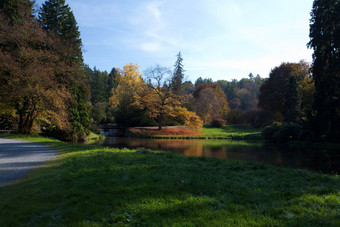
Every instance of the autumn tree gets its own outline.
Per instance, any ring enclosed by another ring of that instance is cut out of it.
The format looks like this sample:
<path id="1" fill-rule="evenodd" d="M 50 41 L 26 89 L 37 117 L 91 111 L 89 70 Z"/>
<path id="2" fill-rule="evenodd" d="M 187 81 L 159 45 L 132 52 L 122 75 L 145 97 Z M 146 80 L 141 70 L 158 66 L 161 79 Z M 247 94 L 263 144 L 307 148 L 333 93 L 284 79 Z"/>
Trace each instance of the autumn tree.
<path id="1" fill-rule="evenodd" d="M 60 56 L 61 63 L 64 63 L 72 69 L 71 71 L 63 68 L 56 68 L 56 73 L 59 77 L 60 82 L 66 85 L 73 95 L 73 99 L 69 107 L 73 128 L 73 133 L 74 139 L 84 136 L 89 133 L 90 121 L 86 102 L 89 96 L 89 88 L 87 87 L 83 68 L 83 60 L 81 48 L 82 44 L 80 36 L 79 28 L 77 25 L 74 15 L 69 6 L 65 2 L 65 0 L 47 0 L 42 6 L 40 10 L 39 17 L 40 24 L 45 31 L 52 36 L 59 38 L 58 53 Z"/>
<path id="2" fill-rule="evenodd" d="M 145 74 L 149 89 L 145 91 L 145 93 L 143 101 L 143 105 L 145 105 L 149 115 L 153 118 L 155 118 L 158 123 L 158 129 L 161 130 L 164 125 L 164 122 L 167 116 L 174 116 L 173 114 L 174 110 L 174 106 L 180 105 L 180 101 L 174 95 L 172 89 L 174 85 L 171 80 L 171 70 L 165 67 L 158 65 L 153 66 L 155 67 L 150 67 L 146 69 Z"/>
<path id="3" fill-rule="evenodd" d="M 140 73 L 138 65 L 130 63 L 125 65 L 116 75 L 115 81 L 118 86 L 112 89 L 112 95 L 109 100 L 111 107 L 115 109 L 115 119 L 116 123 L 124 127 L 137 126 L 146 124 L 148 120 L 142 106 L 141 107 L 140 100 L 141 94 L 146 86 L 146 83 L 142 79 L 142 74 Z"/>
<path id="4" fill-rule="evenodd" d="M 184 98 L 179 95 L 175 94 L 172 88 L 174 87 L 173 81 L 171 77 L 171 70 L 165 67 L 156 65 L 148 68 L 145 72 L 146 80 L 148 81 L 148 85 L 145 89 L 141 99 L 141 103 L 145 108 L 149 116 L 157 121 L 158 125 L 158 129 L 161 130 L 165 123 L 167 118 L 172 118 L 175 122 L 176 120 L 179 124 L 183 124 L 193 128 L 202 128 L 202 122 L 200 118 L 194 113 L 192 111 L 188 111 L 183 105 Z"/>
<path id="5" fill-rule="evenodd" d="M 313 79 L 315 83 L 315 99 L 314 108 L 316 112 L 316 123 L 315 132 L 319 135 L 326 135 L 333 139 L 338 141 L 340 137 L 340 16 L 340 4 L 339 0 L 314 0 L 311 13 L 310 28 L 310 41 L 307 45 L 314 50 L 313 57 L 313 66 L 312 70 L 313 74 Z"/>
<path id="6" fill-rule="evenodd" d="M 224 93 L 217 84 L 205 84 L 199 85 L 196 89 L 194 93 L 195 105 L 195 109 L 198 116 L 202 119 L 204 123 L 210 123 L 212 119 L 217 118 L 221 118 L 227 113 L 229 109 L 227 99 Z"/>
<path id="7" fill-rule="evenodd" d="M 0 13 L 0 91 L 0 115 L 9 115 L 13 118 L 19 132 L 29 134 L 35 130 L 39 130 L 37 122 L 40 121 L 49 122 L 65 130 L 70 128 L 67 105 L 70 101 L 71 94 L 64 85 L 59 83 L 56 75 L 53 70 L 58 67 L 67 67 L 59 62 L 60 58 L 55 47 L 57 42 L 40 29 L 32 17 L 24 17 L 19 18 Z M 23 0 L 23 5 L 18 5 L 18 9 L 28 6 L 33 7 Z M 23 11 L 26 12 L 32 12 L 31 7 Z"/>

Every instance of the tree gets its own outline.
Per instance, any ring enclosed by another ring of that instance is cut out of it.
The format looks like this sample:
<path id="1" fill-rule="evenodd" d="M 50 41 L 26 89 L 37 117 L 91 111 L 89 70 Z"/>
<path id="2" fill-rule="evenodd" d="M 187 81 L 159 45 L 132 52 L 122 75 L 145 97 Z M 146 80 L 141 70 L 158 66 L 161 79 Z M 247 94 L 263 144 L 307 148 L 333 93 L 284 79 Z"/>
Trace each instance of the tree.
<path id="1" fill-rule="evenodd" d="M 196 89 L 194 93 L 195 105 L 196 112 L 198 116 L 202 119 L 204 123 L 210 123 L 211 120 L 215 118 L 221 118 L 227 113 L 229 109 L 227 99 L 224 93 L 217 84 L 213 84 L 205 84 L 199 85 Z"/>
<path id="2" fill-rule="evenodd" d="M 70 5 L 65 4 L 65 0 L 47 0 L 42 6 L 39 15 L 40 24 L 48 33 L 53 35 L 56 34 L 60 37 L 64 45 L 68 46 L 68 51 L 63 51 L 62 53 L 65 59 L 69 63 L 77 62 L 81 64 L 83 63 L 82 50 L 81 52 L 82 42 L 80 36 L 79 28 L 75 19 L 74 15 L 69 6 Z"/>
<path id="3" fill-rule="evenodd" d="M 2 13 L 9 21 L 10 25 L 18 24 L 22 24 L 27 21 L 31 22 L 34 16 L 33 15 L 33 7 L 34 1 L 26 0 L 3 0 L 1 1 L 0 2 L 0 13 Z"/>
<path id="4" fill-rule="evenodd" d="M 107 90 L 107 97 L 109 98 L 111 96 L 111 92 L 113 88 L 115 88 L 117 85 L 115 81 L 116 76 L 118 71 L 119 71 L 119 69 L 113 68 L 112 69 L 109 74 L 108 76 L 107 87 L 108 85 Z"/>
<path id="5" fill-rule="evenodd" d="M 124 127 L 143 125 L 145 120 L 145 112 L 141 110 L 144 108 L 140 104 L 140 98 L 146 84 L 142 79 L 142 75 L 139 71 L 139 66 L 131 63 L 130 64 L 126 64 L 120 72 L 116 74 L 115 82 L 118 84 L 117 87 L 112 89 L 112 95 L 109 100 L 111 107 L 115 109 L 115 119 L 116 123 Z"/>
<path id="6" fill-rule="evenodd" d="M 202 77 L 199 77 L 195 82 L 195 86 L 197 86 L 203 84 L 213 83 L 213 80 L 210 78 L 206 79 L 208 78 L 202 79 Z"/>
<path id="7" fill-rule="evenodd" d="M 61 68 L 56 68 L 56 74 L 59 75 L 59 81 L 67 86 L 72 93 L 73 97 L 70 108 L 69 108 L 72 120 L 71 120 L 73 127 L 73 138 L 76 139 L 89 133 L 90 121 L 86 102 L 89 96 L 89 89 L 86 83 L 83 67 L 83 60 L 81 48 L 82 44 L 81 42 L 79 29 L 74 16 L 69 6 L 65 4 L 65 0 L 47 0 L 41 7 L 39 15 L 39 20 L 40 24 L 45 31 L 52 36 L 57 36 L 60 40 L 58 47 L 61 64 L 63 63 L 72 68 L 72 72 Z M 86 118 L 82 120 L 79 116 Z"/>
<path id="8" fill-rule="evenodd" d="M 185 97 L 175 94 L 172 89 L 174 85 L 171 76 L 171 72 L 168 68 L 157 65 L 154 66 L 150 67 L 145 71 L 146 78 L 149 82 L 147 88 L 146 86 L 140 100 L 146 111 L 149 116 L 157 121 L 159 130 L 162 130 L 162 128 L 166 122 L 166 119 L 171 118 L 179 124 L 183 124 L 193 128 L 202 128 L 202 121 L 194 112 L 187 110 L 187 108 L 183 107 Z"/>
<path id="9" fill-rule="evenodd" d="M 283 63 L 279 66 L 271 70 L 269 77 L 262 85 L 260 88 L 259 101 L 258 105 L 261 109 L 282 114 L 283 115 L 285 108 L 285 98 L 286 90 L 290 76 L 296 77 L 299 89 L 299 93 L 303 95 L 305 81 L 310 80 L 310 74 L 309 65 L 302 61 L 298 63 Z M 310 105 L 307 103 L 302 103 L 302 105 Z M 304 97 L 301 98 L 304 99 Z"/>
<path id="10" fill-rule="evenodd" d="M 10 115 L 16 125 L 20 133 L 30 134 L 35 130 L 39 131 L 37 122 L 42 121 L 51 123 L 65 130 L 69 130 L 69 116 L 67 110 L 67 104 L 70 100 L 71 96 L 65 85 L 59 83 L 56 75 L 54 69 L 58 67 L 67 68 L 65 64 L 59 64 L 59 55 L 57 55 L 55 47 L 57 42 L 40 29 L 32 18 L 24 23 L 20 23 L 16 24 L 7 19 L 3 13 L 0 13 L 0 45 L 1 49 L 0 56 L 0 115 Z"/>
<path id="11" fill-rule="evenodd" d="M 183 59 L 181 55 L 181 53 L 180 51 L 177 55 L 177 59 L 175 64 L 174 67 L 174 73 L 172 79 L 172 88 L 174 92 L 178 94 L 181 88 L 183 77 L 184 79 L 184 74 L 183 63 Z"/>
<path id="12" fill-rule="evenodd" d="M 308 47 L 314 49 L 313 58 L 313 66 L 312 70 L 313 74 L 313 79 L 315 83 L 315 100 L 314 107 L 316 114 L 315 122 L 316 122 L 315 132 L 319 135 L 326 135 L 335 140 L 338 140 L 340 136 L 340 58 L 340 4 L 339 0 L 314 0 L 311 13 L 310 28 L 310 42 L 308 43 Z"/>
<path id="13" fill-rule="evenodd" d="M 164 124 L 165 118 L 168 116 L 174 116 L 174 106 L 180 105 L 180 101 L 175 96 L 172 89 L 174 80 L 171 80 L 171 70 L 165 67 L 159 65 L 155 65 L 155 66 L 147 68 L 145 72 L 146 78 L 148 82 L 148 88 L 150 89 L 145 90 L 144 98 L 142 100 L 143 105 L 146 106 L 147 111 L 150 117 L 155 118 L 158 123 L 158 129 L 161 130 Z"/>
<path id="14" fill-rule="evenodd" d="M 291 76 L 287 85 L 284 103 L 284 111 L 283 115 L 285 123 L 286 122 L 298 123 L 300 122 L 301 114 L 301 98 L 299 92 L 296 76 Z"/>

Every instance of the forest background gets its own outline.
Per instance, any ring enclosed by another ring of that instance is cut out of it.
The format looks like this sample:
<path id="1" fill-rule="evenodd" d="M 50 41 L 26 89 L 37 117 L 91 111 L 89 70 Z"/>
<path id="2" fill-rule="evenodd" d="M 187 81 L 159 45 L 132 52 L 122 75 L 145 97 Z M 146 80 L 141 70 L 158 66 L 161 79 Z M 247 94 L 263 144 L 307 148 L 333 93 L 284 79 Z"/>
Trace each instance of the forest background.
<path id="1" fill-rule="evenodd" d="M 98 124 L 116 124 L 123 127 L 140 126 L 156 126 L 160 129 L 166 125 L 186 125 L 197 130 L 203 126 L 216 122 L 232 124 L 249 124 L 257 128 L 265 127 L 276 122 L 294 124 L 295 128 L 303 129 L 305 138 L 324 138 L 332 140 L 339 138 L 340 101 L 339 90 L 339 28 L 338 24 L 339 1 L 315 1 L 311 12 L 310 39 L 309 47 L 314 50 L 313 64 L 302 61 L 294 63 L 286 62 L 273 68 L 267 78 L 249 73 L 248 78 L 230 81 L 222 80 L 214 81 L 209 78 L 198 78 L 195 82 L 183 81 L 185 71 L 183 57 L 180 51 L 174 58 L 174 65 L 169 67 L 157 65 L 151 66 L 141 73 L 137 64 L 128 63 L 122 69 L 115 67 L 109 72 L 91 68 L 84 63 L 82 55 L 82 43 L 78 26 L 71 9 L 63 0 L 47 0 L 37 12 L 33 9 L 34 2 L 27 0 L 6 0 L 1 2 L 0 29 L 1 64 L 0 75 L 0 128 L 5 129 L 12 129 L 25 134 L 37 133 L 69 140 L 82 140 L 92 131 L 98 131 Z"/>

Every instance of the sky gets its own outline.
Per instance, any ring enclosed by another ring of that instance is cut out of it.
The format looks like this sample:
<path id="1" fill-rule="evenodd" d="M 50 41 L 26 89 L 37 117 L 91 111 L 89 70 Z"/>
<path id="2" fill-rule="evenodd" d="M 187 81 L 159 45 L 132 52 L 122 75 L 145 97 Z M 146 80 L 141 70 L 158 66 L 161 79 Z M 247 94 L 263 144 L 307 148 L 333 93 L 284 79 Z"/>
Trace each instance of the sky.
<path id="1" fill-rule="evenodd" d="M 283 0 L 279 1 L 267 0 L 66 0 L 74 14 L 80 30 L 83 44 L 84 62 L 92 68 L 109 71 L 114 67 L 122 68 L 125 64 L 130 63 L 138 64 L 142 73 L 146 68 L 158 64 L 173 69 L 178 51 L 182 53 L 185 75 L 185 79 L 193 82 L 199 77 L 217 80 L 230 80 L 248 77 L 249 73 L 258 74 L 262 77 L 268 77 L 270 70 L 284 62 L 297 62 L 303 59 L 308 62 L 312 62 L 312 50 L 308 49 L 306 45 L 309 40 L 309 21 L 313 0 Z M 41 5 L 45 0 L 36 0 L 37 6 Z"/>

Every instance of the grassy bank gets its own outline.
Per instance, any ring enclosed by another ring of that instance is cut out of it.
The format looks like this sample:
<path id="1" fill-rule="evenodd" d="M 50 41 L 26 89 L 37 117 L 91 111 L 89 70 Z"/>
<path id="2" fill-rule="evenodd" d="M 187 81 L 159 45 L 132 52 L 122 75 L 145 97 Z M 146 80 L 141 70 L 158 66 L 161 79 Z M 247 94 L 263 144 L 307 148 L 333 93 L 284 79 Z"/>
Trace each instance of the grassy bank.
<path id="1" fill-rule="evenodd" d="M 262 129 L 256 129 L 250 126 L 246 125 L 227 125 L 222 128 L 214 128 L 204 127 L 202 130 L 204 136 L 208 138 L 227 139 L 250 140 L 262 140 L 262 136 L 261 135 Z"/>
<path id="2" fill-rule="evenodd" d="M 27 140 L 43 143 L 60 150 L 60 156 L 37 170 L 31 172 L 25 179 L 0 187 L 0 226 L 44 226 L 48 225 L 85 226 L 123 226 L 127 225 L 150 226 L 174 225 L 183 226 L 340 226 L 340 176 L 327 175 L 298 170 L 273 167 L 269 165 L 203 158 L 190 158 L 174 154 L 140 149 L 134 150 L 105 148 L 92 145 L 73 145 L 46 138 L 22 136 Z"/>
<path id="3" fill-rule="evenodd" d="M 132 136 L 139 137 L 153 138 L 172 139 L 222 139 L 245 140 L 263 140 L 261 135 L 262 129 L 256 129 L 250 126 L 246 125 L 226 125 L 225 127 L 219 128 L 203 127 L 201 131 L 195 131 L 191 129 L 183 127 L 171 127 L 167 128 L 167 127 L 160 131 L 156 129 L 152 128 L 134 128 L 130 129 Z"/>

